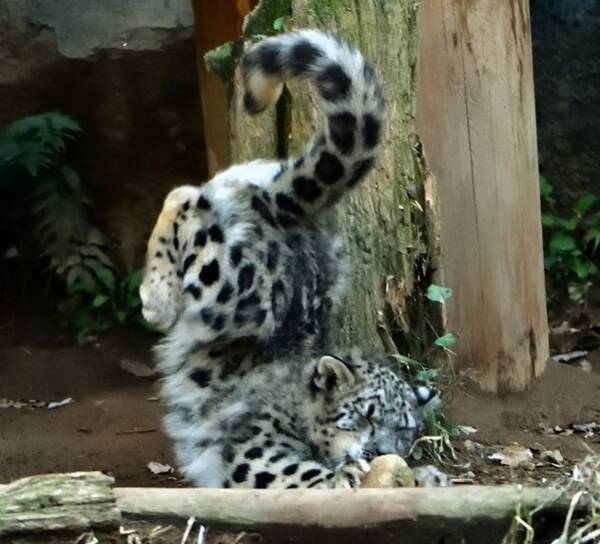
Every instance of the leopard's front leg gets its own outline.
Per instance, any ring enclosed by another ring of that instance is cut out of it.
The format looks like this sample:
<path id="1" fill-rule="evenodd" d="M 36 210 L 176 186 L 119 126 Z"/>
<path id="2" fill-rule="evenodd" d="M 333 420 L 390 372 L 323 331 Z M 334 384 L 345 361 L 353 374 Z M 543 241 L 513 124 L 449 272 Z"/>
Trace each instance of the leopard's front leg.
<path id="1" fill-rule="evenodd" d="M 330 485 L 327 487 L 338 488 L 360 488 L 363 480 L 370 471 L 369 463 L 365 459 L 360 459 L 355 461 L 351 461 L 340 466 L 335 472 L 334 476 L 330 481 Z"/>
<path id="2" fill-rule="evenodd" d="M 361 487 L 361 483 L 370 469 L 368 462 L 362 459 L 355 461 L 350 461 L 342 464 L 332 471 L 321 466 L 313 461 L 306 461 L 301 464 L 301 470 L 298 471 L 298 477 L 290 484 L 294 487 L 304 487 L 322 489 L 330 488 L 349 489 L 357 488 Z M 306 475 L 311 473 L 315 473 L 312 478 L 308 479 Z M 321 467 L 321 470 L 313 468 L 312 470 L 308 467 Z"/>

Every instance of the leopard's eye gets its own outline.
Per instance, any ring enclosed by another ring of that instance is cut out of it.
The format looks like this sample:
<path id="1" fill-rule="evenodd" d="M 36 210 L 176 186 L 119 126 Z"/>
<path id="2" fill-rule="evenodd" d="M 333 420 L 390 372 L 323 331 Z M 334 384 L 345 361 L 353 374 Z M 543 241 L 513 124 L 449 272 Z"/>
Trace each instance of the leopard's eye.
<path id="1" fill-rule="evenodd" d="M 361 412 L 363 417 L 372 423 L 380 420 L 380 414 L 375 402 L 369 402 L 362 408 Z"/>
<path id="2" fill-rule="evenodd" d="M 336 421 L 336 425 L 338 429 L 345 430 L 356 430 L 356 422 L 354 418 L 349 414 L 341 414 Z"/>

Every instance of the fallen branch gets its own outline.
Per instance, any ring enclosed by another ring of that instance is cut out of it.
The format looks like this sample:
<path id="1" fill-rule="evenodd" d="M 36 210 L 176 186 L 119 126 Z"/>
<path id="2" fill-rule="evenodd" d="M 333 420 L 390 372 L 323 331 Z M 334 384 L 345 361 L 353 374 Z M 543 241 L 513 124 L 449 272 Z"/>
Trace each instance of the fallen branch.
<path id="1" fill-rule="evenodd" d="M 456 520 L 479 522 L 490 520 L 509 520 L 514 517 L 517 505 L 521 504 L 523 509 L 533 509 L 545 504 L 546 510 L 557 509 L 566 512 L 570 501 L 557 490 L 516 486 L 469 486 L 468 487 L 338 490 L 315 490 L 311 489 L 277 490 L 118 488 L 114 490 L 118 505 L 123 514 L 146 517 L 159 516 L 187 518 L 194 516 L 205 524 L 232 525 L 243 528 L 264 525 L 320 526 L 326 528 L 347 528 L 425 518 L 435 518 L 449 522 Z"/>
<path id="2" fill-rule="evenodd" d="M 516 486 L 382 489 L 338 490 L 241 490 L 219 489 L 111 488 L 113 479 L 98 472 L 33 476 L 0 487 L 0 534 L 62 530 L 81 530 L 116 527 L 122 516 L 186 518 L 195 517 L 204 525 L 233 526 L 238 529 L 257 528 L 262 526 L 337 529 L 352 529 L 367 526 L 393 525 L 397 527 L 420 526 L 435 532 L 444 527 L 445 535 L 466 525 L 484 527 L 494 522 L 510 523 L 519 507 L 520 511 L 540 510 L 545 515 L 559 515 L 560 524 L 569 508 L 569 497 L 557 490 Z"/>

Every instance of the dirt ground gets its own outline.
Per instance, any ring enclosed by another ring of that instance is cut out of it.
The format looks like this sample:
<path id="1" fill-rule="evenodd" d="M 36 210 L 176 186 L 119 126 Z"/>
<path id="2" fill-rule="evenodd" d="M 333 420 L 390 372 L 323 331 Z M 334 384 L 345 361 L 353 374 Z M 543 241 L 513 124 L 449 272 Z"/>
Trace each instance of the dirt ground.
<path id="1" fill-rule="evenodd" d="M 35 473 L 100 470 L 115 476 L 117 486 L 185 486 L 176 474 L 152 474 L 147 467 L 149 461 L 174 465 L 171 447 L 160 426 L 160 405 L 156 398 L 158 385 L 152 379 L 136 377 L 121 369 L 121 360 L 128 359 L 152 365 L 151 347 L 157 338 L 138 329 L 115 330 L 104 335 L 96 344 L 83 348 L 76 347 L 70 330 L 61 327 L 58 314 L 37 307 L 0 316 L 0 484 Z M 550 362 L 546 372 L 529 393 L 499 398 L 481 395 L 464 379 L 445 392 L 447 415 L 452 423 L 471 427 L 477 431 L 454 440 L 455 458 L 445 454 L 445 470 L 464 483 L 541 483 L 568 474 L 574 465 L 591 452 L 600 453 L 600 426 L 576 427 L 572 425 L 600 423 L 600 373 L 584 371 L 574 366 Z M 510 445 L 528 449 L 532 456 L 518 467 L 506 466 L 488 456 L 505 453 Z M 59 401 L 72 398 L 72 403 L 52 409 L 41 405 L 18 408 L 7 406 L 6 400 Z M 240 542 L 252 542 L 245 535 Z M 548 457 L 547 451 L 560 453 Z"/>
<path id="2" fill-rule="evenodd" d="M 74 403 L 54 409 L 22 407 L 0 409 L 0 482 L 38 473 L 83 470 L 101 470 L 113 475 L 120 486 L 175 485 L 177 480 L 170 476 L 152 474 L 146 467 L 150 461 L 172 464 L 171 448 L 160 428 L 160 410 L 155 383 L 151 380 L 133 376 L 119 368 L 123 358 L 151 364 L 151 347 L 156 338 L 137 328 L 109 332 L 94 345 L 82 349 L 74 345 L 71 331 L 59 327 L 59 315 L 25 312 L 0 323 L 0 399 L 18 400 L 59 401 L 72 397 Z"/>

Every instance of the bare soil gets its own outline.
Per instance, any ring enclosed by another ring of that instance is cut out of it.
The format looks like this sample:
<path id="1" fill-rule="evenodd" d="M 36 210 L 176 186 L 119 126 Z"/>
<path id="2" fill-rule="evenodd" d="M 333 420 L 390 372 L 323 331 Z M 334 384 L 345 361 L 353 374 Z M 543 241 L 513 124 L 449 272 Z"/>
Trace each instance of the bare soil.
<path id="1" fill-rule="evenodd" d="M 156 399 L 157 390 L 153 381 L 136 377 L 120 369 L 120 361 L 125 358 L 152 364 L 151 347 L 156 338 L 138 328 L 115 330 L 104 335 L 97 344 L 82 348 L 75 346 L 72 331 L 60 328 L 60 315 L 25 312 L 0 322 L 0 399 L 21 400 L 58 401 L 71 397 L 74 403 L 51 410 L 44 408 L 0 408 L 0 483 L 37 473 L 88 470 L 101 470 L 114 476 L 118 486 L 177 485 L 173 476 L 152 474 L 146 467 L 150 461 L 173 464 L 170 445 L 160 428 L 160 406 Z"/>
<path id="2" fill-rule="evenodd" d="M 0 408 L 0 484 L 36 473 L 99 470 L 114 475 L 117 486 L 185 486 L 176 474 L 153 475 L 146 467 L 152 461 L 174 465 L 171 446 L 161 429 L 156 383 L 152 380 L 133 376 L 120 368 L 120 361 L 126 358 L 152 365 L 151 347 L 158 338 L 137 328 L 115 330 L 103 335 L 96 344 L 82 348 L 75 346 L 72 332 L 62 327 L 59 314 L 36 307 L 0 316 L 0 399 L 54 401 L 72 398 L 74 403 L 49 411 L 46 407 Z M 474 427 L 477 431 L 454 441 L 456 459 L 445 455 L 446 471 L 467 481 L 486 484 L 517 482 L 539 484 L 568 475 L 574 464 L 593 451 L 600 454 L 600 432 L 588 435 L 573 430 L 572 424 L 600 423 L 600 374 L 586 372 L 569 365 L 549 363 L 547 371 L 528 393 L 499 398 L 481 394 L 463 377 L 445 391 L 447 415 L 452 423 Z M 513 443 L 533 450 L 533 460 L 528 468 L 512 468 L 487 459 L 489 455 Z M 292 536 L 273 540 L 263 532 L 263 536 L 243 535 L 238 542 L 300 542 Z M 183 527 L 179 525 L 158 538 L 144 541 L 169 543 L 180 541 Z M 147 535 L 158 524 L 153 522 L 131 522 L 126 526 L 138 529 L 140 535 Z M 219 535 L 214 530 L 208 543 L 234 543 L 240 534 Z M 560 464 L 542 460 L 543 450 L 558 450 L 564 459 Z M 104 535 L 100 542 L 125 542 L 126 536 Z M 74 542 L 72 538 L 58 542 Z"/>

